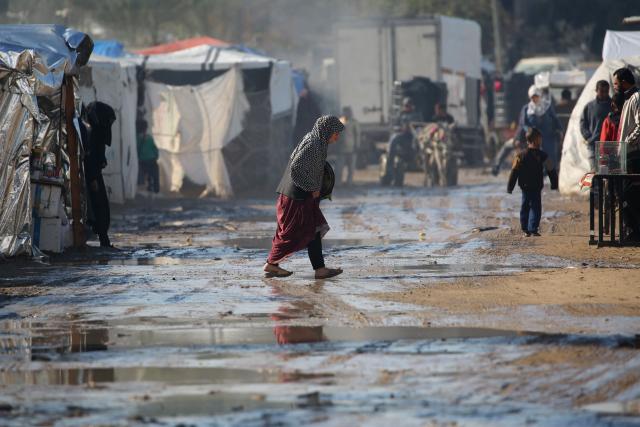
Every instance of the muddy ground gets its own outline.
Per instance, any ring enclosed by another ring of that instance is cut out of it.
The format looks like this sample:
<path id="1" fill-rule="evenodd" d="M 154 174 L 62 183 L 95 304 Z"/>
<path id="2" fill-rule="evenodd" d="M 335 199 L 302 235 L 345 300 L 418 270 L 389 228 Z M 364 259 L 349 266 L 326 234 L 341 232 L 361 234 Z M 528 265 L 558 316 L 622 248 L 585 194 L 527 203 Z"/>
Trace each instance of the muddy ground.
<path id="1" fill-rule="evenodd" d="M 505 176 L 494 178 L 478 170 L 464 170 L 460 187 L 449 189 L 420 189 L 418 176 L 409 177 L 409 186 L 401 190 L 377 187 L 373 171 L 360 171 L 355 188 L 339 188 L 333 201 L 322 203 L 332 229 L 325 241 L 328 264 L 346 269 L 340 278 L 316 282 L 303 252 L 287 265 L 297 273 L 287 279 L 263 279 L 260 272 L 274 229 L 274 200 L 165 199 L 132 203 L 113 212 L 113 240 L 122 251 L 91 250 L 51 258 L 48 263 L 18 262 L 0 263 L 0 425 L 95 425 L 346 426 L 492 426 L 513 425 L 558 426 L 640 426 L 640 252 L 636 249 L 599 249 L 588 246 L 588 207 L 585 198 L 566 198 L 546 190 L 543 201 L 542 237 L 524 238 L 518 231 L 519 194 L 505 194 Z"/>

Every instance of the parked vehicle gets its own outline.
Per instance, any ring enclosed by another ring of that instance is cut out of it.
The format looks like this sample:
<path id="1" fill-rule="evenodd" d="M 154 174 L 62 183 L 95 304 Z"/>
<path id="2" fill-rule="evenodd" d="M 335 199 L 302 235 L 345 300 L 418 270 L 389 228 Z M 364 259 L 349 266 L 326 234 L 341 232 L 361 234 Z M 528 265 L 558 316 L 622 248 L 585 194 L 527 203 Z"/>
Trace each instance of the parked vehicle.
<path id="1" fill-rule="evenodd" d="M 481 70 L 481 30 L 477 22 L 458 18 L 438 16 L 424 18 L 351 21 L 337 24 L 335 29 L 336 41 L 337 92 L 340 106 L 351 106 L 356 119 L 360 122 L 363 141 L 361 145 L 374 152 L 368 156 L 373 160 L 378 158 L 377 144 L 388 142 L 392 129 L 394 116 L 397 112 L 394 100 L 397 96 L 396 87 L 417 77 L 424 78 L 446 87 L 445 101 L 450 114 L 454 117 L 459 129 L 468 129 L 470 145 L 483 144 L 484 140 L 480 123 L 479 105 Z M 427 122 L 432 117 L 423 117 Z"/>

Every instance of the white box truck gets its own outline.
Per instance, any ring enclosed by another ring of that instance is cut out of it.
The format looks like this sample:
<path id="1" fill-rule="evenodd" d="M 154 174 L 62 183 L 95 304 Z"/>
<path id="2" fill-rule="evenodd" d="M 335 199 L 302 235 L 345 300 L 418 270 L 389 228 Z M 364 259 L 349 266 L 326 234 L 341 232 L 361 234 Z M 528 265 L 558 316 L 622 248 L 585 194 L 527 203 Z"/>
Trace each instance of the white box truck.
<path id="1" fill-rule="evenodd" d="M 480 128 L 479 99 L 481 72 L 481 29 L 476 21 L 444 16 L 433 16 L 423 18 L 403 19 L 363 20 L 337 23 L 335 27 L 336 43 L 337 93 L 340 107 L 350 106 L 356 119 L 360 121 L 364 136 L 379 141 L 388 136 L 394 105 L 393 93 L 396 82 L 410 80 L 416 77 L 425 77 L 434 82 L 445 83 L 447 88 L 446 98 L 448 110 L 460 127 Z"/>

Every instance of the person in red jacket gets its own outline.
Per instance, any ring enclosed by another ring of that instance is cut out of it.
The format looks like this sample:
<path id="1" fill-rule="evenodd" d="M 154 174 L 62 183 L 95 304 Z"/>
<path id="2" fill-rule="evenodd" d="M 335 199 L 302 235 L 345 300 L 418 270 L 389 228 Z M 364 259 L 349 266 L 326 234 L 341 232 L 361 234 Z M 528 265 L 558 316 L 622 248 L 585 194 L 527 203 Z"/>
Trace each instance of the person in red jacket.
<path id="1" fill-rule="evenodd" d="M 599 141 L 619 141 L 620 137 L 620 126 L 621 113 L 625 100 L 624 94 L 620 93 L 616 93 L 612 98 L 611 105 L 612 111 L 608 114 L 603 123 Z"/>

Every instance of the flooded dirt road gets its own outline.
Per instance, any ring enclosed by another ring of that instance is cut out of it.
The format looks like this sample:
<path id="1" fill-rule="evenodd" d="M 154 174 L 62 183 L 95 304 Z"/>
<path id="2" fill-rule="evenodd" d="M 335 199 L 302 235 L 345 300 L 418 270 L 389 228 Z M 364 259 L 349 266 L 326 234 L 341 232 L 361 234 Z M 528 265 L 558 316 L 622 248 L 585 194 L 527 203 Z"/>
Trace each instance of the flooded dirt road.
<path id="1" fill-rule="evenodd" d="M 604 251 L 588 248 L 581 202 L 546 194 L 542 241 L 525 241 L 514 227 L 520 197 L 505 195 L 503 180 L 469 175 L 457 189 L 385 189 L 363 184 L 351 190 L 342 189 L 322 207 L 332 228 L 325 242 L 328 264 L 344 267 L 345 274 L 333 280 L 315 281 L 304 252 L 289 262 L 295 276 L 284 279 L 262 279 L 261 270 L 274 228 L 274 199 L 229 201 L 181 199 L 137 203 L 113 213 L 113 241 L 123 250 L 117 253 L 98 249 L 54 258 L 45 264 L 21 261 L 0 264 L 0 425 L 98 425 L 343 426 L 348 425 L 469 426 L 640 426 L 640 287 L 640 258 L 630 250 Z"/>

